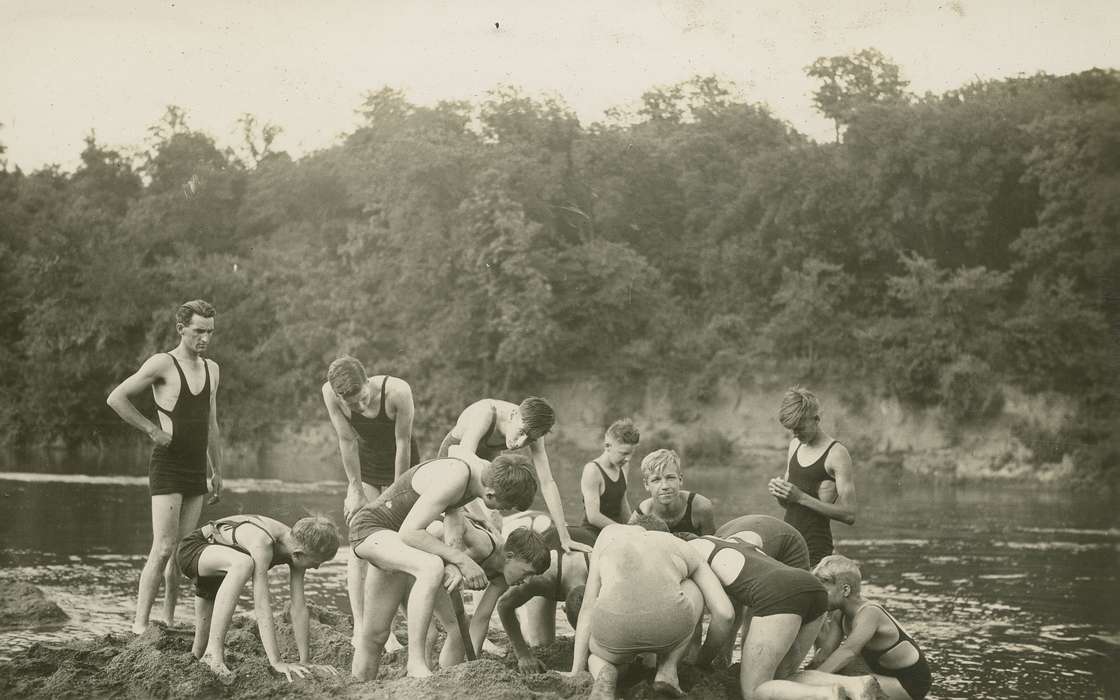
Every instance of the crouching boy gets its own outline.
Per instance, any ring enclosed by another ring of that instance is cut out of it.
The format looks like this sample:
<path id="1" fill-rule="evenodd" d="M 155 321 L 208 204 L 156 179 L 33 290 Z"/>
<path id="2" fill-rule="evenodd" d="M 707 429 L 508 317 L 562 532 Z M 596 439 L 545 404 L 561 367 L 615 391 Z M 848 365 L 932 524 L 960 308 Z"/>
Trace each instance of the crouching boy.
<path id="1" fill-rule="evenodd" d="M 225 664 L 225 638 L 242 588 L 249 579 L 253 580 L 254 610 L 262 645 L 273 669 L 291 679 L 293 674 L 302 678 L 309 670 L 309 617 L 304 596 L 304 573 L 333 558 L 339 546 L 339 532 L 331 521 L 322 517 L 303 518 L 290 527 L 274 519 L 258 515 L 235 515 L 208 523 L 185 537 L 179 545 L 178 560 L 181 571 L 195 583 L 196 628 L 192 653 L 215 672 L 223 682 L 231 682 L 235 674 Z M 286 663 L 281 660 L 275 634 L 268 584 L 268 569 L 281 564 L 288 564 L 291 595 L 291 614 L 294 635 L 299 655 L 299 663 Z"/>

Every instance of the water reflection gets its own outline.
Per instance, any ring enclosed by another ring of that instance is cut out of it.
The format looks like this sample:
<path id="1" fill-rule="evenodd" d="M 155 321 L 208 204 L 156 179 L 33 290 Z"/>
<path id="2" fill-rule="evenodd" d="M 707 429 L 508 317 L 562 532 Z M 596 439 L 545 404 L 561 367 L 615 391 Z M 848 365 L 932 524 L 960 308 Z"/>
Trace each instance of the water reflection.
<path id="1" fill-rule="evenodd" d="M 869 478 L 860 483 L 861 518 L 855 527 L 834 526 L 839 550 L 861 562 L 867 582 L 867 597 L 885 603 L 924 647 L 935 670 L 934 698 L 1073 698 L 1120 697 L 1120 609 L 1114 601 L 1120 585 L 1120 531 L 1115 498 L 994 485 L 947 484 L 893 477 L 875 483 Z M 74 618 L 62 628 L 0 632 L 0 657 L 34 641 L 66 639 L 128 629 L 139 571 L 150 543 L 150 513 L 144 477 L 86 477 L 0 474 L 0 505 L 3 511 L 0 581 L 25 580 L 43 588 Z M 289 523 L 311 512 L 323 512 L 341 521 L 342 483 L 302 483 L 233 479 L 221 503 L 204 511 L 204 520 L 235 513 L 265 513 Z M 781 513 L 763 488 L 768 474 L 730 469 L 687 474 L 689 486 L 714 498 L 718 522 L 748 512 Z M 310 598 L 345 610 L 345 551 L 306 579 Z M 579 512 L 578 483 L 559 475 L 569 513 Z M 276 601 L 287 598 L 286 569 L 280 567 L 269 575 Z M 191 619 L 191 596 L 185 584 L 181 590 L 180 623 Z M 631 504 L 641 499 L 640 484 L 631 483 Z M 242 600 L 245 609 L 252 608 L 247 588 Z"/>

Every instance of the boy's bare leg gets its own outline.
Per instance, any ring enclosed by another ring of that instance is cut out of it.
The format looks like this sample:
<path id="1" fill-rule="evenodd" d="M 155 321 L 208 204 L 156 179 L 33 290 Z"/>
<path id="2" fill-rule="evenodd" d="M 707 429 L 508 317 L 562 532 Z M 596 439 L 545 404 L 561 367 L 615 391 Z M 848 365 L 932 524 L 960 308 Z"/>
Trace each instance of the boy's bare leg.
<path id="1" fill-rule="evenodd" d="M 139 583 L 137 605 L 132 630 L 135 634 L 141 634 L 148 628 L 151 609 L 158 591 L 161 579 L 176 548 L 180 517 L 183 498 L 182 494 L 161 494 L 151 496 L 153 541 L 148 557 L 142 570 Z"/>
<path id="2" fill-rule="evenodd" d="M 839 686 L 843 688 L 852 700 L 880 700 L 885 697 L 894 700 L 910 700 L 910 696 L 895 678 L 875 674 L 860 676 L 847 676 L 808 670 L 795 673 L 789 680 L 807 685 L 822 686 Z"/>
<path id="3" fill-rule="evenodd" d="M 521 619 L 524 639 L 529 646 L 540 646 L 550 644 L 555 640 L 556 610 L 556 601 L 549 600 L 542 596 L 537 596 L 527 602 L 517 611 Z"/>
<path id="4" fill-rule="evenodd" d="M 438 658 L 439 668 L 446 668 L 461 663 L 465 660 L 465 648 L 454 611 L 447 593 L 442 590 L 437 592 L 436 600 L 434 608 L 434 615 L 446 633 L 445 640 Z"/>
<path id="5" fill-rule="evenodd" d="M 692 609 L 695 621 L 689 628 L 689 632 L 679 644 L 661 658 L 655 676 L 653 687 L 657 692 L 675 697 L 685 697 L 686 695 L 680 687 L 678 667 L 680 661 L 692 645 L 694 633 L 699 627 L 699 623 L 704 607 L 703 596 L 696 584 L 690 579 L 686 579 L 682 584 L 682 590 Z"/>
<path id="6" fill-rule="evenodd" d="M 165 593 L 164 608 L 164 618 L 168 627 L 173 626 L 181 576 L 177 558 L 178 543 L 196 528 L 202 510 L 205 494 L 199 494 L 192 496 L 186 496 L 182 498 L 179 515 L 178 532 L 174 547 L 164 569 L 164 589 Z"/>
<path id="7" fill-rule="evenodd" d="M 410 677 L 423 677 L 432 675 L 426 657 L 426 634 L 432 618 L 436 595 L 442 585 L 444 565 L 439 557 L 405 545 L 396 531 L 379 530 L 369 536 L 355 548 L 355 554 L 372 564 L 383 572 L 398 572 L 407 574 L 414 579 L 407 603 L 408 645 L 409 649 L 407 672 Z M 382 624 L 385 630 L 377 629 L 377 637 L 371 637 L 372 632 L 363 628 L 364 637 L 363 646 L 366 640 L 381 638 L 378 653 L 388 635 L 392 616 Z M 366 597 L 367 611 L 363 624 L 367 625 L 372 618 L 369 612 L 369 605 L 375 600 L 381 606 L 383 594 L 379 592 L 376 596 Z M 367 593 L 371 590 L 370 581 L 380 581 L 383 577 L 371 571 L 367 575 Z M 400 596 L 387 596 L 392 599 L 393 611 L 400 600 Z M 376 617 L 379 621 L 384 615 L 383 610 Z"/>
<path id="8" fill-rule="evenodd" d="M 240 592 L 253 574 L 254 562 L 250 556 L 228 547 L 213 546 L 203 549 L 198 561 L 198 572 L 200 577 L 225 574 L 212 607 L 208 638 L 205 651 L 200 660 L 212 669 L 223 682 L 230 682 L 234 676 L 225 663 L 224 652 L 224 640 L 234 614 Z"/>
<path id="9" fill-rule="evenodd" d="M 817 618 L 803 625 L 799 631 L 794 643 L 780 663 L 775 673 L 775 679 L 786 679 L 798 670 L 818 636 L 822 624 L 827 616 L 823 614 Z"/>
<path id="10" fill-rule="evenodd" d="M 750 618 L 749 632 L 744 636 L 740 678 L 741 691 L 744 700 L 839 700 L 847 695 L 840 686 L 813 686 L 785 680 L 774 680 L 775 673 L 780 663 L 795 643 L 802 627 L 800 615 L 784 613 Z"/>
<path id="11" fill-rule="evenodd" d="M 602 659 L 594 654 L 590 654 L 588 658 L 588 668 L 595 680 L 588 700 L 614 700 L 617 696 L 617 686 L 619 674 L 618 669 L 615 665 Z"/>
<path id="12" fill-rule="evenodd" d="M 407 593 L 410 578 L 402 573 L 384 571 L 376 567 L 370 567 L 366 576 L 366 591 L 368 595 L 363 612 L 362 635 L 355 648 L 352 667 L 352 676 L 361 680 L 376 680 L 386 641 L 391 634 L 391 627 L 394 613 Z"/>
<path id="13" fill-rule="evenodd" d="M 194 601 L 195 617 L 195 631 L 192 654 L 197 660 L 202 657 L 206 649 L 214 606 L 214 601 L 196 596 Z"/>

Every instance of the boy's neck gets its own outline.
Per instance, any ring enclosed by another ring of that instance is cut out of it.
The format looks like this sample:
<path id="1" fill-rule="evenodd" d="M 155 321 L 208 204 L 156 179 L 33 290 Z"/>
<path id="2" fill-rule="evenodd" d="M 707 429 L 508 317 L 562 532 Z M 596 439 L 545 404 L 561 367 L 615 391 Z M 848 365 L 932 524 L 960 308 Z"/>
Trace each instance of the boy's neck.
<path id="1" fill-rule="evenodd" d="M 867 603 L 867 601 L 857 594 L 858 595 L 852 595 L 845 599 L 841 607 L 846 617 L 853 617 L 857 611 Z"/>
<path id="2" fill-rule="evenodd" d="M 595 460 L 602 468 L 607 469 L 618 470 L 620 466 L 611 462 L 608 457 L 608 453 L 606 450 Z"/>
<path id="3" fill-rule="evenodd" d="M 200 355 L 187 345 L 186 341 L 181 341 L 180 343 L 171 353 L 181 360 L 185 360 L 189 362 L 194 363 L 200 359 Z"/>
<path id="4" fill-rule="evenodd" d="M 676 513 L 678 509 L 683 512 L 686 496 L 683 489 L 677 491 L 672 502 L 668 504 L 663 505 L 656 497 L 652 498 L 652 502 L 651 513 L 657 515 L 659 510 L 662 513 Z"/>

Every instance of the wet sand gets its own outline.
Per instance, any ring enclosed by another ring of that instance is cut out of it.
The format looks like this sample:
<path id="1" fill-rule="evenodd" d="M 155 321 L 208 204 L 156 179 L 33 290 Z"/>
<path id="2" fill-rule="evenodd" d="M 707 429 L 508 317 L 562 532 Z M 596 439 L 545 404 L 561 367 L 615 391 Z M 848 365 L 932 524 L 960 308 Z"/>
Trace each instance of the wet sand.
<path id="1" fill-rule="evenodd" d="M 194 628 L 187 623 L 169 628 L 157 623 L 141 636 L 112 634 L 94 640 L 54 644 L 36 644 L 0 664 L 0 698 L 228 698 L 239 700 L 280 697 L 320 698 L 369 697 L 422 700 L 453 697 L 498 700 L 521 698 L 584 698 L 591 692 L 591 678 L 587 673 L 571 678 L 556 673 L 570 669 L 572 646 L 571 637 L 534 650 L 551 671 L 532 675 L 519 674 L 512 654 L 506 659 L 484 652 L 481 659 L 437 671 L 430 679 L 415 679 L 404 677 L 404 651 L 385 655 L 377 680 L 362 683 L 348 677 L 352 657 L 349 617 L 328 609 L 313 609 L 311 624 L 311 662 L 338 668 L 339 675 L 320 673 L 290 682 L 271 670 L 257 635 L 256 622 L 248 615 L 236 615 L 227 638 L 227 663 L 237 677 L 227 686 L 190 654 Z M 681 666 L 681 681 L 689 697 L 710 700 L 738 698 L 734 674 L 731 670 L 702 674 L 686 664 Z M 620 687 L 624 698 L 653 698 L 652 671 L 636 667 L 622 676 Z M 284 614 L 276 618 L 277 637 L 284 660 L 298 659 L 290 622 Z M 506 646 L 503 636 L 492 633 L 489 638 L 500 647 Z M 403 642 L 406 636 L 403 623 L 396 632 Z"/>

